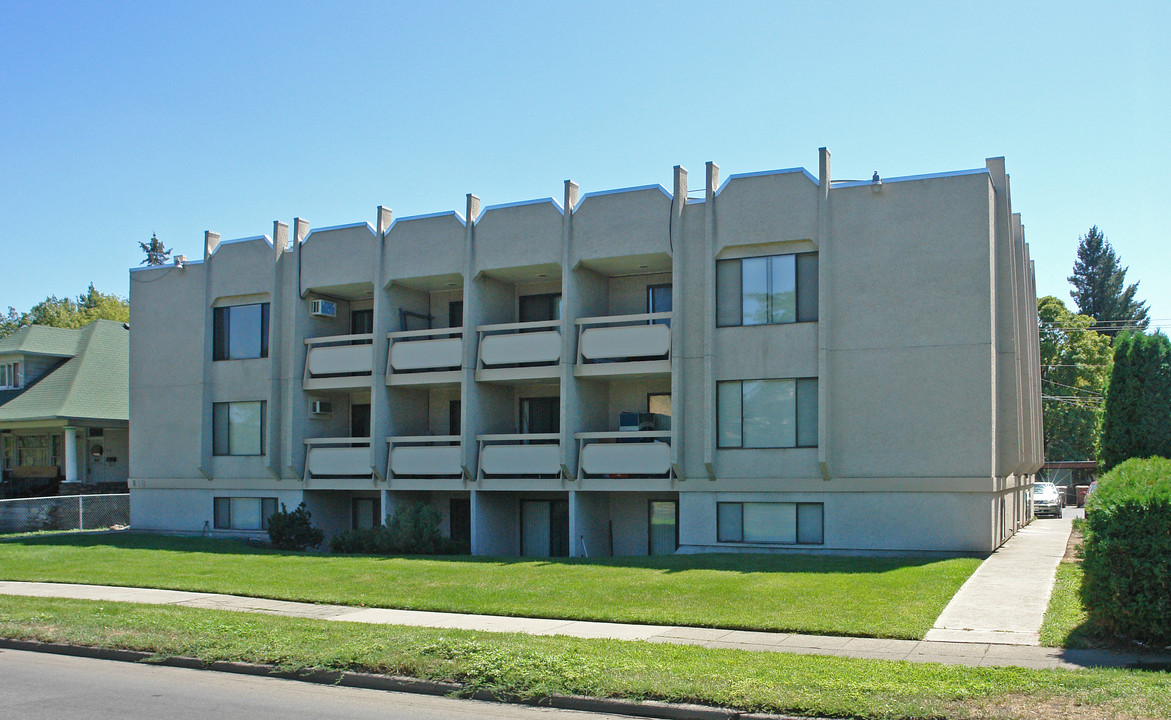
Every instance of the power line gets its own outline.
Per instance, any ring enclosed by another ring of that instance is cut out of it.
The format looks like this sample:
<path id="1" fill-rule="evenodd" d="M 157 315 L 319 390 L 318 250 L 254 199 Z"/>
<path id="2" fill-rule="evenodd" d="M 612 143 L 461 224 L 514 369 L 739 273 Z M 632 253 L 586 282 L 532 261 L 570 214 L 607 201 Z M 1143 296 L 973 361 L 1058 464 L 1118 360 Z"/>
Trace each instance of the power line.
<path id="1" fill-rule="evenodd" d="M 1103 397 L 1101 392 L 1064 384 L 1048 379 L 1042 378 L 1042 381 L 1060 387 L 1079 391 L 1080 392 L 1086 392 L 1098 397 Z"/>

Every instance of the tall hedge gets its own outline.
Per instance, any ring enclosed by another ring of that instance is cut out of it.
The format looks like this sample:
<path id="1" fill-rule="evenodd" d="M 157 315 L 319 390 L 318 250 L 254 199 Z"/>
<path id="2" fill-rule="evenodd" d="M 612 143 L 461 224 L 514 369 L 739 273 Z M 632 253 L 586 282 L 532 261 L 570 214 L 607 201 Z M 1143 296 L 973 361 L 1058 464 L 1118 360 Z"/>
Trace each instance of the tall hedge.
<path id="1" fill-rule="evenodd" d="M 1087 502 L 1083 569 L 1085 574 L 1082 597 L 1092 622 L 1112 633 L 1159 646 L 1171 644 L 1171 459 L 1154 458 L 1127 460 L 1101 478 L 1096 489 Z"/>
<path id="2" fill-rule="evenodd" d="M 1161 333 L 1151 334 L 1133 333 L 1118 336 L 1115 341 L 1113 363 L 1105 400 L 1098 458 L 1101 472 L 1105 472 L 1129 458 L 1171 457 L 1171 340 Z"/>

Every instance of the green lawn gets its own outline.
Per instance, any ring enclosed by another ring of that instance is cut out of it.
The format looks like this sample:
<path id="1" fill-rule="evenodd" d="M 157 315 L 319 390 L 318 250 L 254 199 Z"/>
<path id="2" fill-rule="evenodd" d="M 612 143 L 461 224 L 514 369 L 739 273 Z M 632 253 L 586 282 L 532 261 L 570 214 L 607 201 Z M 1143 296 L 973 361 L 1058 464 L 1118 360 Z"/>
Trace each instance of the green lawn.
<path id="1" fill-rule="evenodd" d="M 979 564 L 979 559 L 913 559 L 759 555 L 704 555 L 580 561 L 476 558 L 386 558 L 285 553 L 262 550 L 234 541 L 124 534 L 92 536 L 37 536 L 0 542 L 0 579 L 86 583 L 169 588 L 326 603 L 523 616 L 772 630 L 824 634 L 920 639 L 954 593 Z"/>
<path id="2" fill-rule="evenodd" d="M 855 718 L 1022 718 L 1049 717 L 1100 718 L 1165 718 L 1171 716 L 1171 677 L 1168 673 L 1115 670 L 1058 671 L 1015 668 L 983 668 L 701 648 L 690 646 L 340 623 L 168 606 L 0 596 L 0 636 L 103 647 L 145 650 L 164 656 L 192 656 L 208 661 L 223 660 L 271 663 L 288 670 L 307 668 L 365 671 L 462 682 L 465 686 L 528 696 L 567 694 L 693 702 L 758 711 Z"/>

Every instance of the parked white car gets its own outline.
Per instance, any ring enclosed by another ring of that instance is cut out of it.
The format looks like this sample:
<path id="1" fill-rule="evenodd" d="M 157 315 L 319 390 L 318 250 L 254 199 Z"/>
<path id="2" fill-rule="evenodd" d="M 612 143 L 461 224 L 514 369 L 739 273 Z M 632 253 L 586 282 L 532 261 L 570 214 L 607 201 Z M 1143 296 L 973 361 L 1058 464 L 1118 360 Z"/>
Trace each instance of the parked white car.
<path id="1" fill-rule="evenodd" d="M 1058 518 L 1062 517 L 1062 512 L 1064 505 L 1064 496 L 1053 482 L 1039 482 L 1034 484 L 1033 495 L 1034 515 L 1040 518 L 1043 514 Z"/>

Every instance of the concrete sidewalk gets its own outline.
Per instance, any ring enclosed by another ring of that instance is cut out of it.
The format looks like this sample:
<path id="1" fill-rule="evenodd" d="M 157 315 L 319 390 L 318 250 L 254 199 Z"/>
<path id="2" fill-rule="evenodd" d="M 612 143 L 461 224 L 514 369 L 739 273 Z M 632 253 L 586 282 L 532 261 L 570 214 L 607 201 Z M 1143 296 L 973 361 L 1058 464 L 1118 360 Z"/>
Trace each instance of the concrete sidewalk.
<path id="1" fill-rule="evenodd" d="M 1171 656 L 1156 657 L 1133 654 L 1007 645 L 984 642 L 944 642 L 823 636 L 701 628 L 594 622 L 352 607 L 270 600 L 220 594 L 106 586 L 0 581 L 0 594 L 37 597 L 56 597 L 166 605 L 250 612 L 333 621 L 580 637 L 646 641 L 754 651 L 778 652 L 975 666 L 1018 666 L 1036 668 L 1132 667 L 1171 663 Z"/>
<path id="2" fill-rule="evenodd" d="M 980 565 L 950 601 L 925 637 L 927 641 L 1024 645 L 1039 646 L 1039 634 L 1054 584 L 1056 569 L 1064 554 L 1072 528 L 1072 518 L 1034 521 L 1019 531 Z"/>

